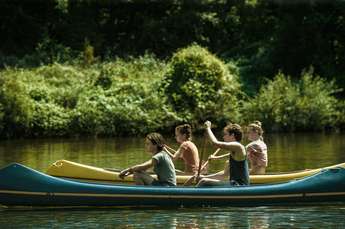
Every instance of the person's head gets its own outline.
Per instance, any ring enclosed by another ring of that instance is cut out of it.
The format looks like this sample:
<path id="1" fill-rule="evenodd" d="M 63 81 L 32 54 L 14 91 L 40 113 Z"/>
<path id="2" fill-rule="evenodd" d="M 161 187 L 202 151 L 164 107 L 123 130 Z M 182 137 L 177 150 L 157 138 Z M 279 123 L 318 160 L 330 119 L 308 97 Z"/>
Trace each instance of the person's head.
<path id="1" fill-rule="evenodd" d="M 263 130 L 261 126 L 261 122 L 259 121 L 254 121 L 254 122 L 248 125 L 247 130 L 248 128 L 247 134 L 248 132 L 248 138 L 250 141 L 254 141 L 259 139 L 263 139 Z"/>
<path id="2" fill-rule="evenodd" d="M 228 142 L 232 142 L 235 141 L 240 142 L 242 139 L 242 130 L 240 126 L 241 125 L 235 124 L 228 124 L 224 129 L 224 138 L 223 136 L 224 141 Z"/>
<path id="3" fill-rule="evenodd" d="M 179 143 L 181 143 L 187 140 L 191 140 L 192 136 L 192 132 L 191 127 L 189 124 L 182 124 L 184 125 L 180 125 L 175 128 L 175 133 L 176 141 Z"/>
<path id="4" fill-rule="evenodd" d="M 165 143 L 165 141 L 162 135 L 158 133 L 151 133 L 146 136 L 145 144 L 146 146 L 146 150 L 153 153 L 157 153 L 163 150 Z"/>

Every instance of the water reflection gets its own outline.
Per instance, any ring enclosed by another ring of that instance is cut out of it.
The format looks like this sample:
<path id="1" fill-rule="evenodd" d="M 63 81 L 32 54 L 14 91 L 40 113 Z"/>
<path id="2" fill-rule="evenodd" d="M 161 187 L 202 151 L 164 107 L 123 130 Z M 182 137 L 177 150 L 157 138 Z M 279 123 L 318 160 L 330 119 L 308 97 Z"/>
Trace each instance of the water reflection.
<path id="1" fill-rule="evenodd" d="M 55 161 L 61 159 L 65 159 L 106 168 L 124 168 L 134 164 L 139 163 L 148 159 L 150 155 L 144 152 L 144 143 L 142 138 L 109 138 L 107 139 L 57 139 L 23 140 L 0 141 L 0 166 L 4 166 L 12 162 L 19 162 L 38 170 L 45 171 L 47 167 Z M 344 134 L 336 134 L 328 135 L 317 133 L 319 134 L 277 134 L 264 136 L 269 148 L 269 163 L 268 172 L 279 172 L 321 167 L 344 162 L 345 158 L 343 151 L 345 147 Z M 212 161 L 210 165 L 210 172 L 212 172 L 223 169 L 224 161 Z M 215 150 L 209 144 L 203 159 L 205 158 Z M 167 140 L 171 146 L 175 148 L 178 146 L 173 138 Z M 200 147 L 202 138 L 195 138 L 195 143 Z M 178 161 L 176 167 L 182 169 L 183 165 L 182 161 Z"/>
<path id="2" fill-rule="evenodd" d="M 41 211 L 7 211 L 1 212 L 0 223 L 3 228 L 11 227 L 22 228 L 49 228 L 53 227 L 66 228 L 79 228 L 83 227 L 90 228 L 165 228 L 173 229 L 186 228 L 231 228 L 254 229 L 285 228 L 345 228 L 345 222 L 343 218 L 345 212 L 345 206 L 334 206 L 292 207 L 268 207 L 246 208 L 210 208 L 188 209 L 126 209 L 82 210 L 73 210 L 65 211 L 61 210 Z"/>

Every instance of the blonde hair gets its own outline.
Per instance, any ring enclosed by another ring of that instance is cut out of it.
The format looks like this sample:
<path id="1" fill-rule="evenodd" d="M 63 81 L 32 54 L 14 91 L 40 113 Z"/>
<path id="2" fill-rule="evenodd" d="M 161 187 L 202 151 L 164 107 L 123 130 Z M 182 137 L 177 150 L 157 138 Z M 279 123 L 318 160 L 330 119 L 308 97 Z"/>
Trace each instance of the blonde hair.
<path id="1" fill-rule="evenodd" d="M 263 131 L 261 122 L 256 120 L 257 121 L 255 121 L 252 123 L 248 125 L 248 129 L 253 131 L 257 133 L 260 137 L 261 140 L 263 140 L 263 135 L 264 131 Z"/>

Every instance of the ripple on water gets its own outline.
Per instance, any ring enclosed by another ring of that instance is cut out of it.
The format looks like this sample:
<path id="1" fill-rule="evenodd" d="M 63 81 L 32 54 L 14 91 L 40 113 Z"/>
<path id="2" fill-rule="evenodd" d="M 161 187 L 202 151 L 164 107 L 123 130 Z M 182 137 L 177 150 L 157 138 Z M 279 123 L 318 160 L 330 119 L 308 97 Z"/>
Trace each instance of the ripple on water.
<path id="1" fill-rule="evenodd" d="M 60 210 L 18 211 L 1 211 L 0 224 L 4 228 L 16 227 L 17 228 L 49 228 L 53 227 L 72 228 L 168 228 L 240 228 L 257 229 L 280 228 L 345 228 L 345 220 L 344 222 L 345 209 L 345 205 L 335 206 L 305 207 L 264 207 L 242 208 L 212 208 L 178 209 L 114 209 L 74 210 Z"/>

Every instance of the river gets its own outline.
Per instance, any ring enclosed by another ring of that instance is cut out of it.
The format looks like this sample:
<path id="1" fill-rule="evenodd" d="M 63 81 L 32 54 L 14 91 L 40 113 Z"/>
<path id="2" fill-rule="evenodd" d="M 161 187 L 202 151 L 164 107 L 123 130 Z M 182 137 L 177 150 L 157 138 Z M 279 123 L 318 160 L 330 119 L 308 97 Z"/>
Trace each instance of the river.
<path id="1" fill-rule="evenodd" d="M 310 206 L 232 208 L 216 207 L 212 208 L 148 209 L 96 209 L 82 210 L 78 209 L 68 210 L 0 210 L 0 222 L 1 228 L 49 228 L 53 227 L 62 228 L 125 228 L 248 228 L 252 229 L 275 228 L 345 228 L 345 204 L 335 204 L 334 205 Z M 113 168 L 123 168 L 146 160 L 151 156 L 144 151 L 144 138 L 80 138 L 78 139 L 58 139 L 4 140 L 0 141 L 0 167 L 4 166 L 12 162 L 17 162 L 44 172 L 50 164 L 59 159 L 65 159 L 100 167 Z M 307 133 L 297 134 L 271 134 L 264 136 L 269 149 L 269 163 L 268 172 L 282 172 L 322 167 L 334 164 L 345 162 L 345 134 Z M 223 168 L 223 161 L 212 161 L 209 170 L 213 172 Z M 215 150 L 209 144 L 203 149 L 198 149 L 204 152 L 204 159 Z M 173 138 L 167 138 L 168 144 L 174 148 L 178 147 Z M 202 146 L 203 138 L 195 138 L 195 142 L 198 146 Z M 176 167 L 183 169 L 182 162 L 177 162 Z"/>

